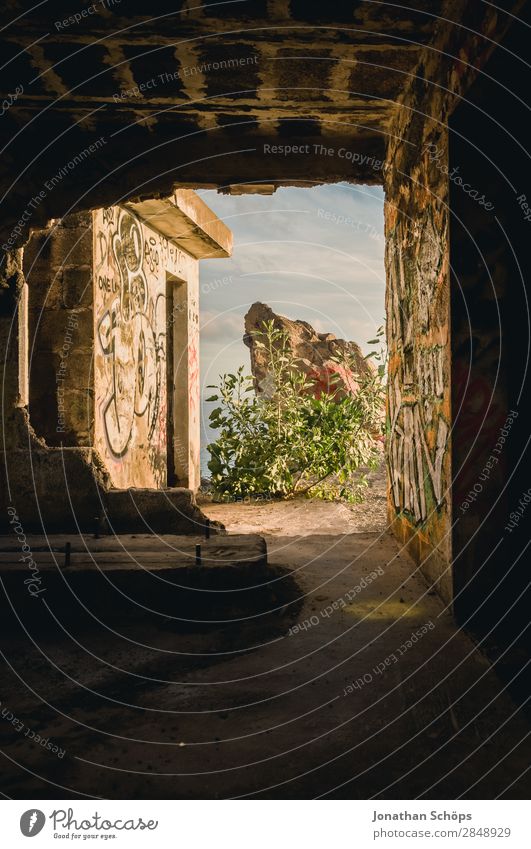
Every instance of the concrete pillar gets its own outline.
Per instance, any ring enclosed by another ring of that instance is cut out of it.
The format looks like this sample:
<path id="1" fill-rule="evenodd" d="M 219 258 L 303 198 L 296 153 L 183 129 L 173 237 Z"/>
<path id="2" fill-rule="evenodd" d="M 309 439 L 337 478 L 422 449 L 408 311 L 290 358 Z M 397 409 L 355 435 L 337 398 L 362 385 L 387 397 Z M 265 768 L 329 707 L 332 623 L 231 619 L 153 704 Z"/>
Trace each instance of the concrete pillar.
<path id="1" fill-rule="evenodd" d="M 105 485 L 105 475 L 93 465 L 90 449 L 77 447 L 61 449 L 51 447 L 34 432 L 28 412 L 28 402 L 31 398 L 31 379 L 29 365 L 29 355 L 32 345 L 31 335 L 28 331 L 30 314 L 27 303 L 31 300 L 31 291 L 23 275 L 23 249 L 2 256 L 0 300 L 0 344 L 1 418 L 2 424 L 0 440 L 0 533 L 11 532 L 15 515 L 17 527 L 22 527 L 24 532 L 41 532 L 44 526 L 48 531 L 84 528 L 91 524 L 100 506 L 99 487 Z M 44 411 L 51 409 L 45 395 L 42 402 Z M 44 388 L 51 393 L 54 386 L 48 382 Z"/>
<path id="2" fill-rule="evenodd" d="M 171 280 L 173 343 L 172 395 L 171 400 L 173 436 L 173 464 L 176 484 L 195 490 L 200 486 L 200 409 L 198 279 L 197 268 L 194 273 L 187 282 Z"/>
<path id="3" fill-rule="evenodd" d="M 9 252 L 0 252 L 0 396 L 2 426 L 0 448 L 5 466 L 5 453 L 22 445 L 24 440 L 25 420 L 24 408 L 27 403 L 28 393 L 28 343 L 27 320 L 27 289 L 22 272 L 22 250 Z"/>
<path id="4" fill-rule="evenodd" d="M 390 150 L 386 178 L 386 202 L 385 207 L 387 292 L 386 296 L 387 334 L 389 357 L 387 458 L 389 469 L 389 521 L 394 533 L 404 543 L 430 582 L 447 601 L 452 600 L 451 547 L 451 444 L 450 329 L 450 302 L 447 169 L 448 141 L 446 128 L 403 110 L 400 114 L 402 125 Z M 414 145 L 404 140 L 423 129 L 426 138 L 422 145 Z"/>
<path id="5" fill-rule="evenodd" d="M 30 421 L 36 432 L 50 446 L 92 446 L 94 417 L 93 354 L 92 217 L 90 213 L 71 215 L 56 223 L 51 229 L 35 233 L 24 248 L 23 270 L 29 289 L 29 407 Z"/>

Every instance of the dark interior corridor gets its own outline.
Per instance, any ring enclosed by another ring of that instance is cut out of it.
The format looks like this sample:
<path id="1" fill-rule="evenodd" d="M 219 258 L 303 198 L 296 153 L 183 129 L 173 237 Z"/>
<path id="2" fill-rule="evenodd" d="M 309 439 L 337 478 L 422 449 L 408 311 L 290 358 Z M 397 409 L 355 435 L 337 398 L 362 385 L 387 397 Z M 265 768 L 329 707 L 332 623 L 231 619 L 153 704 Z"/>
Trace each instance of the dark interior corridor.
<path id="1" fill-rule="evenodd" d="M 407 3 L 252 0 L 212 3 L 123 1 L 83 15 L 64 2 L 37 4 L 10 0 L 2 5 L 0 105 L 0 626 L 3 685 L 0 697 L 1 792 L 7 800 L 98 799 L 524 799 L 529 796 L 529 424 L 529 238 L 531 207 L 527 145 L 529 1 L 513 0 L 503 7 L 473 0 L 411 0 Z M 228 196 L 273 195 L 280 188 L 338 184 L 384 189 L 386 351 L 385 472 L 372 478 L 363 504 L 268 497 L 264 504 L 224 504 L 203 498 L 200 462 L 200 279 L 206 263 L 233 255 L 233 233 L 201 196 L 209 189 Z"/>

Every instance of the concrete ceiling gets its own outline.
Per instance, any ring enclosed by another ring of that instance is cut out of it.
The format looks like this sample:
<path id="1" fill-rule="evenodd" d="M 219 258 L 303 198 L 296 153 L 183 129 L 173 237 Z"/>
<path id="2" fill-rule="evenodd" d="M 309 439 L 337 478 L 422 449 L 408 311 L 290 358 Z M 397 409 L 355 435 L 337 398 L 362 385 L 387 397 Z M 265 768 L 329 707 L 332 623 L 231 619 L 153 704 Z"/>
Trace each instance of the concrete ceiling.
<path id="1" fill-rule="evenodd" d="M 211 5 L 195 0 L 168 3 L 164 0 L 142 3 L 132 0 L 96 0 L 92 5 L 48 1 L 26 14 L 27 2 L 3 2 L 4 28 L 1 33 L 1 97 L 15 99 L 1 119 L 2 146 L 8 144 L 0 162 L 0 184 L 22 212 L 26 199 L 42 189 L 43 182 L 64 167 L 73 172 L 43 198 L 32 218 L 65 214 L 64 204 L 102 204 L 171 190 L 172 185 L 219 185 L 254 180 L 264 183 L 349 179 L 371 183 L 382 182 L 373 158 L 384 158 L 387 130 L 398 96 L 415 70 L 422 46 L 430 42 L 443 4 L 437 0 L 408 0 L 407 4 L 340 0 L 237 0 Z M 263 144 L 323 144 L 327 151 L 312 159 L 300 154 L 268 153 Z M 100 137 L 99 150 L 85 155 L 83 164 L 71 170 L 69 161 Z M 338 153 L 343 148 L 357 155 L 350 159 Z"/>

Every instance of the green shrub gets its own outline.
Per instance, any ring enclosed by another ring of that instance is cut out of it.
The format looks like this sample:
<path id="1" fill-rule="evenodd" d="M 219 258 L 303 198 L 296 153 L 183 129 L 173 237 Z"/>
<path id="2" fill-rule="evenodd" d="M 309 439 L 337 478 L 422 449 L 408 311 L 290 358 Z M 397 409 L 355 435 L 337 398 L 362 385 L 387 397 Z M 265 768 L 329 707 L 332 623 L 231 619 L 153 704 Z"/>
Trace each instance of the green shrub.
<path id="1" fill-rule="evenodd" d="M 355 395 L 334 401 L 334 388 L 317 398 L 312 395 L 313 382 L 297 368 L 297 360 L 293 357 L 286 332 L 275 328 L 273 322 L 266 322 L 263 331 L 257 331 L 255 344 L 266 349 L 269 385 L 263 393 L 255 395 L 253 376 L 244 374 L 243 366 L 235 373 L 221 376 L 217 392 L 206 401 L 219 402 L 209 417 L 211 426 L 220 432 L 217 439 L 208 446 L 210 456 L 209 467 L 214 493 L 219 496 L 246 496 L 267 495 L 286 497 L 302 494 L 328 499 L 360 500 L 366 478 L 363 470 L 376 467 L 380 459 L 377 438 L 383 434 L 384 370 L 382 351 L 369 354 L 382 362 L 367 375 L 355 375 L 359 388 Z M 384 331 L 380 328 L 375 342 L 379 342 Z M 345 367 L 352 368 L 352 363 L 342 363 Z"/>

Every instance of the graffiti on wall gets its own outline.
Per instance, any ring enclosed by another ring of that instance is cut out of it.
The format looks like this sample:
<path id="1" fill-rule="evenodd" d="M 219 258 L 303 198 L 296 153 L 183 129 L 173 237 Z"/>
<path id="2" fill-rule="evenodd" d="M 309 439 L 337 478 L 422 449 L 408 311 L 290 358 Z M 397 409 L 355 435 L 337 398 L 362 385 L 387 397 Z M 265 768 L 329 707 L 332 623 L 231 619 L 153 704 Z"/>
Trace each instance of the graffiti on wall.
<path id="1" fill-rule="evenodd" d="M 165 370 L 165 293 L 151 290 L 144 268 L 145 256 L 141 224 L 126 211 L 120 210 L 116 226 L 111 232 L 109 248 L 119 273 L 119 281 L 114 281 L 114 296 L 97 321 L 97 336 L 102 352 L 108 359 L 108 377 L 107 398 L 102 409 L 103 428 L 109 448 L 115 457 L 122 457 L 127 450 L 132 435 L 135 418 L 145 419 L 145 433 L 147 440 L 151 441 L 160 422 Z M 104 233 L 98 233 L 98 239 L 107 239 Z"/>
<path id="2" fill-rule="evenodd" d="M 159 486 L 166 484 L 167 464 L 166 312 L 166 285 L 160 246 L 157 237 L 131 213 L 117 206 L 98 212 L 95 230 L 95 363 L 97 384 L 96 403 L 96 433 L 97 445 L 108 465 L 115 485 Z"/>
<path id="3" fill-rule="evenodd" d="M 438 341 L 438 328 L 436 296 L 440 244 L 429 227 L 416 238 L 407 240 L 398 237 L 389 255 L 391 283 L 388 287 L 387 304 L 390 369 L 388 393 L 389 432 L 388 449 L 392 501 L 397 511 L 405 511 L 416 523 L 425 522 L 432 509 L 440 507 L 444 501 L 444 470 L 450 428 L 443 412 L 446 388 L 445 362 L 446 354 L 445 346 Z"/>
<path id="4" fill-rule="evenodd" d="M 396 508 L 405 510 L 412 514 L 416 522 L 424 521 L 428 515 L 428 507 L 426 494 L 427 484 L 431 486 L 434 501 L 437 506 L 441 504 L 443 499 L 442 473 L 448 434 L 448 426 L 443 417 L 426 419 L 422 410 L 423 404 L 418 400 L 403 402 L 398 378 L 395 374 L 393 382 L 389 389 L 389 405 L 390 421 L 389 454 L 393 500 Z M 430 446 L 427 435 L 430 429 L 435 429 L 434 445 Z M 433 412 L 433 406 L 430 402 L 428 409 Z"/>
<path id="5" fill-rule="evenodd" d="M 197 261 L 126 208 L 112 207 L 94 213 L 95 378 L 96 446 L 116 486 L 162 487 L 168 484 L 168 444 L 173 438 L 168 426 L 181 428 L 183 444 L 192 444 L 188 433 L 191 422 L 199 434 L 199 407 Z M 182 347 L 176 367 L 174 363 L 176 332 Z M 174 411 L 177 381 L 179 385 L 179 415 Z M 170 408 L 168 391 L 173 386 Z"/>

